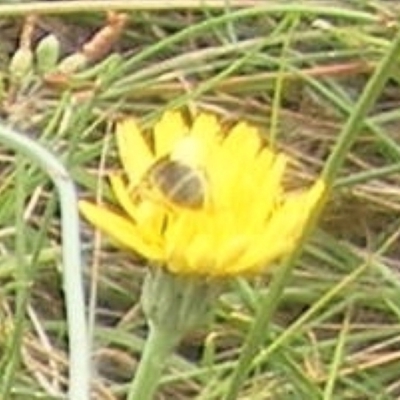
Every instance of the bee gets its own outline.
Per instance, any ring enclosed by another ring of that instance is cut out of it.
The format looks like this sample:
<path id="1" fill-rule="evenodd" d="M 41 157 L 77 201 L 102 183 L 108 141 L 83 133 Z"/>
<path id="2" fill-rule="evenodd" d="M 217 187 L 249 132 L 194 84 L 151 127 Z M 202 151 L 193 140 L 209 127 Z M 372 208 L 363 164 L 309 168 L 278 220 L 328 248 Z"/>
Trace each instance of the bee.
<path id="1" fill-rule="evenodd" d="M 202 208 L 206 204 L 207 192 L 207 181 L 205 171 L 192 159 L 193 155 L 189 150 L 188 143 L 184 143 L 176 152 L 162 157 L 151 166 L 144 175 L 142 181 L 136 189 L 140 198 L 148 198 L 164 200 L 167 204 L 194 210 Z M 185 157 L 179 155 L 182 151 L 183 148 Z"/>
<path id="2" fill-rule="evenodd" d="M 204 206 L 206 198 L 206 182 L 205 175 L 202 170 L 191 166 L 177 160 L 166 157 L 159 160 L 150 168 L 146 175 L 147 185 L 156 190 L 167 202 L 181 207 L 193 209 L 198 209 Z"/>

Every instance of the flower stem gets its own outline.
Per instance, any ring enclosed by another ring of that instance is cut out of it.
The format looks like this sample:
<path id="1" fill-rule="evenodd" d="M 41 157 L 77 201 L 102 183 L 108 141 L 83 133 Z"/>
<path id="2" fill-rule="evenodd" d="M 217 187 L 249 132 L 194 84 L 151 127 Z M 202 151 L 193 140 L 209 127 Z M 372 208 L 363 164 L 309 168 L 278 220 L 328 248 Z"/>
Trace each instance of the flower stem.
<path id="1" fill-rule="evenodd" d="M 156 390 L 162 373 L 163 368 L 168 357 L 177 343 L 180 339 L 181 335 L 179 331 L 172 331 L 157 325 L 150 323 L 149 332 L 149 336 L 146 342 L 143 354 L 133 381 L 128 394 L 127 400 L 152 400 Z"/>
<path id="2" fill-rule="evenodd" d="M 76 400 L 89 400 L 89 395 L 90 370 L 89 365 L 89 344 L 87 338 L 82 273 L 81 246 L 79 234 L 79 221 L 76 189 L 71 177 L 59 159 L 40 144 L 24 133 L 18 132 L 0 123 L 0 142 L 21 153 L 41 167 L 45 173 L 49 175 L 58 191 L 61 209 L 62 231 L 63 283 L 64 281 L 69 341 L 69 398 Z M 7 398 L 8 383 L 4 383 L 11 377 L 13 365 L 10 366 L 5 375 L 1 376 L 0 387 L 0 398 Z"/>
<path id="3" fill-rule="evenodd" d="M 165 362 L 175 346 L 186 333 L 198 325 L 204 322 L 222 284 L 215 285 L 203 279 L 194 279 L 189 277 L 173 274 L 161 268 L 150 268 L 143 285 L 141 301 L 144 313 L 149 323 L 149 335 L 134 379 L 128 394 L 127 400 L 151 400 L 157 388 Z"/>

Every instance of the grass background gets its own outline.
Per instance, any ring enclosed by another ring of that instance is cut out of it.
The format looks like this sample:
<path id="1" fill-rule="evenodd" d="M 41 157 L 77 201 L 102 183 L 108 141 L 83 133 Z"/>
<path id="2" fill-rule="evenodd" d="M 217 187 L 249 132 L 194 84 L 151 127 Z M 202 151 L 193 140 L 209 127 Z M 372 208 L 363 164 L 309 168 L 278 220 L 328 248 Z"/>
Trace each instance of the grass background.
<path id="1" fill-rule="evenodd" d="M 358 0 L 313 2 L 215 1 L 207 8 L 196 0 L 176 2 L 141 1 L 29 2 L 8 1 L 0 3 L 0 42 L 1 114 L 3 122 L 45 145 L 60 157 L 77 183 L 81 197 L 111 199 L 105 176 L 119 167 L 113 136 L 113 122 L 122 115 L 134 114 L 148 127 L 167 109 L 183 107 L 213 111 L 226 120 L 246 119 L 258 125 L 264 136 L 294 158 L 287 184 L 297 188 L 310 183 L 318 176 L 371 73 L 387 51 L 397 31 L 397 16 L 400 8 L 395 2 Z M 399 254 L 400 205 L 399 86 L 399 70 L 397 65 L 350 151 L 321 220 L 304 249 L 254 361 L 254 368 L 241 390 L 239 399 L 400 399 L 400 313 Z M 33 164 L 1 145 L 0 150 L 0 379 L 3 392 L 13 399 L 59 399 L 67 385 L 67 337 L 60 268 L 60 221 L 56 194 L 48 178 Z M 146 337 L 146 326 L 138 302 L 144 270 L 140 259 L 134 260 L 82 224 L 82 236 L 89 309 L 94 316 L 92 352 L 94 399 L 123 399 Z M 250 282 L 240 281 L 221 297 L 210 323 L 187 337 L 168 364 L 159 393 L 159 399 L 223 399 L 237 360 L 263 294 L 268 291 L 269 275 Z M 50 78 L 40 70 L 37 60 L 20 75 L 15 55 L 21 46 L 35 53 L 42 38 L 53 32 L 62 48 L 57 63 L 78 52 L 107 24 L 104 11 L 120 7 L 127 13 L 127 24 L 108 52 L 91 61 L 81 70 Z M 31 30 L 27 11 L 34 9 L 38 13 Z"/>

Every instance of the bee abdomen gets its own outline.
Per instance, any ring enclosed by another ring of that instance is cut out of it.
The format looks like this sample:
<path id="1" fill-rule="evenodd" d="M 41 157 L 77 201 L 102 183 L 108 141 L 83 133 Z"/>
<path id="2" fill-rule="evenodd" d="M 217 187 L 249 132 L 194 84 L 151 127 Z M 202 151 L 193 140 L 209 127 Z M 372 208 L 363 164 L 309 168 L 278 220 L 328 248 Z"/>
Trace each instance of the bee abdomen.
<path id="1" fill-rule="evenodd" d="M 190 208 L 199 208 L 204 204 L 205 200 L 204 178 L 201 173 L 201 172 L 177 161 L 169 160 L 169 161 L 155 166 L 152 172 L 151 177 L 152 184 L 161 192 L 163 196 L 171 202 L 177 205 Z"/>

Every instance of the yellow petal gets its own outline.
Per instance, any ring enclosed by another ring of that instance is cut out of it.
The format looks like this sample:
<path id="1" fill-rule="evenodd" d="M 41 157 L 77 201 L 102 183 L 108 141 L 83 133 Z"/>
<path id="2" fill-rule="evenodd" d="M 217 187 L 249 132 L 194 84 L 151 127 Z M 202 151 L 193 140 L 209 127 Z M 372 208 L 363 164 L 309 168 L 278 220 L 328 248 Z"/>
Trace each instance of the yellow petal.
<path id="1" fill-rule="evenodd" d="M 210 269 L 212 269 L 213 261 L 213 254 L 210 253 L 210 247 L 209 238 L 205 235 L 200 233 L 193 238 L 193 239 L 185 248 L 179 247 L 175 250 L 179 249 L 184 250 L 182 253 L 181 258 L 184 262 L 177 268 L 175 272 L 179 272 L 183 274 L 200 275 L 211 276 Z"/>
<path id="2" fill-rule="evenodd" d="M 254 265 L 258 265 L 262 259 L 264 264 L 268 264 L 289 253 L 297 244 L 300 237 L 303 232 L 306 223 L 311 214 L 314 210 L 317 203 L 325 193 L 325 186 L 322 180 L 316 182 L 310 190 L 297 194 L 291 196 L 280 208 L 276 210 L 273 216 L 269 222 L 264 233 L 256 238 L 242 260 L 240 260 L 243 264 Z"/>
<path id="3" fill-rule="evenodd" d="M 233 276 L 238 275 L 251 275 L 263 272 L 275 262 L 279 261 L 283 257 L 293 251 L 294 243 L 278 239 L 273 241 L 273 245 L 269 249 L 264 240 L 262 241 L 253 241 L 252 245 L 249 249 L 249 252 L 242 255 L 229 271 Z"/>
<path id="4" fill-rule="evenodd" d="M 261 146 L 261 140 L 257 128 L 254 127 L 244 122 L 240 122 L 233 127 L 228 133 L 226 138 L 223 143 L 224 148 L 232 154 L 235 158 L 238 163 L 252 161 L 260 150 Z M 244 165 L 240 165 L 241 169 Z"/>
<path id="5" fill-rule="evenodd" d="M 255 161 L 255 159 L 260 150 L 261 142 L 256 128 L 252 127 L 245 123 L 240 123 L 231 129 L 227 136 L 216 150 L 212 160 L 210 160 L 210 179 L 212 183 L 216 203 L 223 207 L 229 207 L 235 213 L 248 208 L 249 198 L 251 202 L 255 192 L 259 183 L 255 184 L 251 168 Z"/>
<path id="6" fill-rule="evenodd" d="M 212 197 L 212 201 L 216 210 L 219 209 L 229 208 L 234 195 L 240 190 L 236 184 L 237 182 L 233 182 L 234 175 L 237 170 L 234 165 L 235 161 L 228 152 L 224 151 L 221 147 L 216 147 L 215 151 L 210 154 L 207 167 L 208 177 L 210 184 Z"/>
<path id="7" fill-rule="evenodd" d="M 218 258 L 216 261 L 215 273 L 219 275 L 229 275 L 234 274 L 238 267 L 239 263 L 238 263 L 242 256 L 252 244 L 249 240 L 248 236 L 238 234 L 240 235 L 232 237 L 223 243 L 218 250 Z"/>
<path id="8" fill-rule="evenodd" d="M 218 141 L 218 136 L 221 132 L 221 126 L 216 116 L 215 115 L 202 112 L 197 115 L 194 120 L 190 131 L 190 135 L 195 138 L 197 138 L 200 142 L 207 143 Z"/>
<path id="9" fill-rule="evenodd" d="M 136 225 L 138 230 L 146 241 L 153 241 L 159 243 L 161 242 L 162 231 L 168 211 L 164 205 L 157 202 L 147 201 L 142 201 L 136 204 L 132 201 L 132 195 L 124 183 L 121 177 L 117 175 L 112 175 L 110 178 L 111 185 L 114 193 L 119 203 L 127 214 Z"/>
<path id="10" fill-rule="evenodd" d="M 292 251 L 296 244 L 296 242 L 280 236 L 275 231 L 275 235 L 254 237 L 253 239 L 249 241 L 249 245 L 245 251 L 243 251 L 241 255 L 237 257 L 236 261 L 229 270 L 233 275 L 248 275 L 265 271 L 270 265 L 277 262 Z"/>
<path id="11" fill-rule="evenodd" d="M 136 208 L 132 201 L 131 194 L 123 180 L 121 176 L 115 174 L 110 176 L 110 183 L 113 191 L 119 203 L 130 217 L 134 222 L 137 217 L 137 213 Z"/>
<path id="12" fill-rule="evenodd" d="M 108 235 L 122 246 L 132 250 L 152 260 L 156 260 L 163 259 L 163 253 L 161 248 L 154 243 L 148 243 L 144 241 L 140 231 L 138 231 L 137 226 L 130 220 L 106 208 L 84 201 L 79 201 L 79 208 L 81 212 L 88 221 L 100 230 Z"/>
<path id="13" fill-rule="evenodd" d="M 188 131 L 188 128 L 181 113 L 179 112 L 165 112 L 159 122 L 155 124 L 154 131 L 154 138 L 155 154 L 157 158 L 159 158 L 169 154 L 172 152 L 177 142 L 187 135 Z"/>
<path id="14" fill-rule="evenodd" d="M 255 170 L 252 171 L 249 175 L 253 177 L 256 182 L 261 182 L 253 196 L 253 202 L 254 218 L 255 218 L 262 222 L 266 221 L 275 210 L 278 202 L 280 201 L 283 193 L 282 184 L 285 171 L 286 171 L 287 159 L 283 154 L 279 154 L 272 158 L 272 161 L 267 153 L 265 163 L 265 164 L 269 163 L 268 169 L 262 170 L 262 160 L 259 160 L 261 165 L 257 165 Z M 242 206 L 247 203 L 251 199 L 246 199 Z M 261 153 L 260 158 L 264 156 Z M 258 185 L 252 185 L 256 187 Z"/>
<path id="15" fill-rule="evenodd" d="M 170 222 L 166 227 L 164 234 L 165 238 L 166 254 L 172 254 L 175 250 L 175 248 L 180 247 L 184 248 L 186 244 L 190 242 L 192 238 L 196 231 L 195 224 L 190 221 L 190 217 L 189 212 L 185 212 L 185 210 L 181 210 L 178 215 L 171 217 Z"/>
<path id="16" fill-rule="evenodd" d="M 309 191 L 307 197 L 307 207 L 310 209 L 316 207 L 317 203 L 327 196 L 328 196 L 329 192 L 328 194 L 329 189 L 326 185 L 324 181 L 322 179 L 318 179 L 313 185 Z"/>
<path id="17" fill-rule="evenodd" d="M 165 233 L 165 239 L 166 253 L 170 259 L 177 257 L 181 263 L 174 263 L 174 272 L 178 272 L 179 268 L 184 269 L 185 273 L 196 273 L 201 274 L 200 270 L 205 265 L 202 261 L 211 258 L 215 255 L 210 251 L 216 243 L 212 235 L 216 232 L 211 226 L 214 221 L 205 213 L 189 210 L 181 210 L 175 217 L 167 227 Z M 210 264 L 207 261 L 205 268 Z"/>
<path id="18" fill-rule="evenodd" d="M 139 229 L 144 237 L 155 242 L 160 243 L 160 245 L 163 245 L 164 239 L 163 235 L 164 227 L 168 220 L 170 212 L 164 204 L 158 202 L 148 201 L 144 201 L 137 207 L 136 214 L 136 221 Z"/>
<path id="19" fill-rule="evenodd" d="M 120 157 L 124 169 L 127 174 L 129 180 L 130 186 L 136 185 L 141 179 L 150 166 L 154 161 L 154 157 L 149 148 L 137 124 L 134 119 L 130 118 L 117 123 L 116 134 L 117 144 Z"/>

